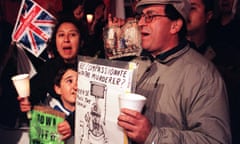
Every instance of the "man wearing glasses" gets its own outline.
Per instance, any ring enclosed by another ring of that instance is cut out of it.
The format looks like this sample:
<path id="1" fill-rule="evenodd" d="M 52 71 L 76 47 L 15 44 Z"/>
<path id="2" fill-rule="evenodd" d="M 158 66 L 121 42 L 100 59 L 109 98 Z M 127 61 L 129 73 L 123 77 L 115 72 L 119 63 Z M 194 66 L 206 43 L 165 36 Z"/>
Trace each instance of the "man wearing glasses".
<path id="1" fill-rule="evenodd" d="M 229 113 L 227 93 L 225 89 L 225 85 L 220 75 L 211 62 L 206 59 L 190 47 L 186 39 L 186 24 L 188 20 L 188 16 L 191 6 L 188 0 L 141 0 L 136 4 L 136 9 L 139 14 L 137 18 L 141 33 L 143 52 L 144 55 L 134 61 L 139 62 L 139 71 L 138 80 L 136 88 L 136 92 L 147 97 L 147 102 L 142 114 L 138 112 L 127 109 L 121 109 L 121 114 L 118 118 L 118 125 L 123 128 L 126 134 L 133 143 L 144 144 L 208 144 L 231 144 L 231 139 Z"/>

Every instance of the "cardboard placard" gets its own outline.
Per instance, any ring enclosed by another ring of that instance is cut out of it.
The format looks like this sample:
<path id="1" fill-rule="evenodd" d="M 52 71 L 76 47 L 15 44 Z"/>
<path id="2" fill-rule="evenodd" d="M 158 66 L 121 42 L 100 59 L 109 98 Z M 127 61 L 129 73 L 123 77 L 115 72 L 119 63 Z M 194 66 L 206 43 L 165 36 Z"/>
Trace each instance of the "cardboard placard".
<path id="1" fill-rule="evenodd" d="M 118 26 L 113 26 L 104 28 L 103 34 L 104 38 L 104 45 L 106 58 L 111 59 L 116 59 L 126 57 L 135 56 L 139 56 L 142 50 L 141 43 L 141 34 L 136 20 L 128 20 L 122 27 Z"/>
<path id="2" fill-rule="evenodd" d="M 45 144 L 49 143 L 54 144 L 64 144 L 64 140 L 63 142 L 60 138 L 60 136 L 57 131 L 57 125 L 65 120 L 65 114 L 61 112 L 52 109 L 52 108 L 44 106 L 35 106 L 33 110 L 32 109 L 30 124 L 30 129 L 29 133 L 30 137 L 30 144 Z"/>
<path id="3" fill-rule="evenodd" d="M 124 133 L 123 129 L 117 125 L 117 118 L 120 113 L 118 98 L 118 96 L 124 93 L 134 91 L 135 78 L 133 77 L 137 67 L 135 63 L 115 61 L 99 59 L 93 59 L 89 58 L 79 57 L 78 66 L 78 91 L 76 103 L 75 133 L 75 143 L 78 144 L 128 144 L 128 140 Z"/>

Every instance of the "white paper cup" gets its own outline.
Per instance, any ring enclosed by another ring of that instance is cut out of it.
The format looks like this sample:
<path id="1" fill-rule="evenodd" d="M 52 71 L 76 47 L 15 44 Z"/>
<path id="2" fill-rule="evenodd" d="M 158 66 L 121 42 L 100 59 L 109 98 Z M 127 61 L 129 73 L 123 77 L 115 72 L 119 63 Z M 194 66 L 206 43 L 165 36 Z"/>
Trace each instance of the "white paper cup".
<path id="1" fill-rule="evenodd" d="M 120 108 L 126 108 L 140 112 L 142 111 L 143 106 L 144 106 L 146 101 L 146 97 L 143 96 L 135 93 L 127 93 L 123 95 L 120 95 L 119 98 L 119 104 Z"/>
<path id="2" fill-rule="evenodd" d="M 17 91 L 19 96 L 22 97 L 26 97 L 30 95 L 30 85 L 29 74 L 18 74 L 20 75 L 16 75 L 12 77 L 12 80 L 15 87 Z"/>

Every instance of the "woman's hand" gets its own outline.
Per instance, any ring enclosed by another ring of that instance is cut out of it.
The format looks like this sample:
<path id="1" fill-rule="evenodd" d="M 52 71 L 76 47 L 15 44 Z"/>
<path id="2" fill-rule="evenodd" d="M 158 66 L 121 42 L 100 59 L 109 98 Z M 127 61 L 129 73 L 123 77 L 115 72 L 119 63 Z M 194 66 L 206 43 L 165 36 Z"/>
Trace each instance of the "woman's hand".
<path id="1" fill-rule="evenodd" d="M 114 17 L 113 18 L 111 14 L 109 14 L 108 17 L 108 27 L 115 26 L 121 26 L 125 24 L 125 20 L 120 18 Z"/>

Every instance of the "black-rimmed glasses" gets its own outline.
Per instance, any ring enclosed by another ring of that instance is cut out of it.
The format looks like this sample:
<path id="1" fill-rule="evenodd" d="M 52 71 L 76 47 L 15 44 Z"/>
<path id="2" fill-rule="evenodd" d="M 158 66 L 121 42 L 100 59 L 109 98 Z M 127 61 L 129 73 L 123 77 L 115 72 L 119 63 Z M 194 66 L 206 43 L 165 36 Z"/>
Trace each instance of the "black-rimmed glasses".
<path id="1" fill-rule="evenodd" d="M 156 17 L 169 17 L 167 15 L 155 14 L 145 14 L 141 13 L 143 14 L 136 15 L 136 19 L 139 21 L 143 16 L 145 22 L 148 23 L 152 22 L 152 20 Z"/>

